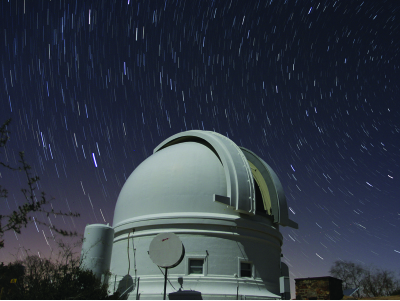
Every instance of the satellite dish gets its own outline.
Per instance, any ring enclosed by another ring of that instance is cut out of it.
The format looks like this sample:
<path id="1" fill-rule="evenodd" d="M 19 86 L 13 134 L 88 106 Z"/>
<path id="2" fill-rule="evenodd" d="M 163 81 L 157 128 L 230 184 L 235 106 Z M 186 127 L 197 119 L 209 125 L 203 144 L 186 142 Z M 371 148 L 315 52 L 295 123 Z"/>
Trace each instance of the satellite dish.
<path id="1" fill-rule="evenodd" d="M 178 236 L 173 233 L 160 233 L 154 238 L 150 244 L 149 250 L 149 254 L 151 259 L 154 263 L 160 267 L 167 268 L 172 268 L 178 265 L 182 260 L 185 254 L 184 246 Z"/>

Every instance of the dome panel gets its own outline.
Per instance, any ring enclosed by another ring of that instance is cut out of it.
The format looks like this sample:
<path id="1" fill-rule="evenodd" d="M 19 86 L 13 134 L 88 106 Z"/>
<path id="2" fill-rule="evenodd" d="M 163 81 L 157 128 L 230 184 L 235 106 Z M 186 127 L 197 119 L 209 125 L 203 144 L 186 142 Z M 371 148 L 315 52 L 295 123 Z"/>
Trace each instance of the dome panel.
<path id="1" fill-rule="evenodd" d="M 251 151 L 243 147 L 240 147 L 241 150 L 251 164 L 258 171 L 254 174 L 259 176 L 259 180 L 263 179 L 264 183 L 262 184 L 265 188 L 264 194 L 266 197 L 265 203 L 266 207 L 270 206 L 271 211 L 275 222 L 283 226 L 288 226 L 293 228 L 298 229 L 298 224 L 295 222 L 289 219 L 287 202 L 286 201 L 286 197 L 281 183 L 278 177 L 272 168 L 263 160 Z"/>
<path id="2" fill-rule="evenodd" d="M 232 208 L 238 212 L 250 215 L 255 215 L 255 194 L 252 174 L 247 160 L 245 156 L 238 146 L 230 139 L 222 135 L 215 132 L 209 131 L 191 130 L 174 135 L 166 139 L 154 149 L 154 153 L 173 145 L 185 142 L 194 141 L 199 142 L 209 147 L 221 161 L 224 168 L 227 187 L 226 197 L 223 195 L 214 195 L 214 201 L 223 203 Z"/>
<path id="3" fill-rule="evenodd" d="M 140 216 L 152 214 L 165 213 L 188 212 L 228 213 L 237 214 L 233 210 L 229 210 L 222 204 L 213 202 L 213 194 L 225 196 L 227 191 L 225 172 L 220 160 L 211 149 L 202 144 L 194 142 L 184 142 L 176 145 L 172 145 L 155 153 L 140 164 L 131 174 L 124 185 L 119 195 L 114 214 L 114 226 L 126 220 Z"/>

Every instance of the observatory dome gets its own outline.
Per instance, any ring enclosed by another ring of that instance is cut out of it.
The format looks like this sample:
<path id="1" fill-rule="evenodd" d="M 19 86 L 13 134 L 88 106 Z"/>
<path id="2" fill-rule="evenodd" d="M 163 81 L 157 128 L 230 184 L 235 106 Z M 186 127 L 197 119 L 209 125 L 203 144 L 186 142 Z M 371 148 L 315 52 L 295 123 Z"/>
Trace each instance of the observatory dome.
<path id="1" fill-rule="evenodd" d="M 279 225 L 298 228 L 297 223 L 289 219 L 285 193 L 278 177 L 271 167 L 252 151 L 237 145 L 227 137 L 211 131 L 192 130 L 176 134 L 164 140 L 154 149 L 153 153 L 136 168 L 126 181 L 118 197 L 114 213 L 113 227 L 102 225 L 88 225 L 85 231 L 86 242 L 82 250 L 85 265 L 102 277 L 108 277 L 110 288 L 121 293 L 122 297 L 132 299 L 159 299 L 168 292 L 170 299 L 191 299 L 273 299 L 290 297 L 288 268 L 281 260 L 283 237 L 279 230 Z M 174 234 L 180 244 L 174 243 Z M 111 275 L 104 273 L 109 268 Z M 164 274 L 159 267 L 165 268 Z"/>
<path id="2" fill-rule="evenodd" d="M 230 213 L 234 215 L 239 215 L 235 211 L 222 204 L 213 202 L 213 194 L 226 195 L 227 185 L 223 166 L 217 155 L 206 145 L 196 142 L 189 141 L 169 146 L 155 153 L 140 164 L 132 173 L 122 188 L 116 204 L 114 216 L 114 227 L 122 222 L 126 222 L 140 216 L 185 212 Z"/>
<path id="3" fill-rule="evenodd" d="M 289 219 L 285 195 L 281 184 L 275 172 L 258 156 L 246 148 L 237 146 L 232 140 L 215 132 L 192 130 L 173 135 L 161 143 L 154 149 L 153 154 L 140 164 L 132 173 L 125 183 L 118 198 L 114 213 L 113 227 L 119 231 L 125 228 L 125 225 L 143 220 L 166 218 L 183 214 L 187 216 L 210 214 L 223 215 L 227 218 L 235 218 L 240 217 L 240 213 L 251 216 L 261 213 L 270 216 L 276 224 L 297 228 L 297 224 Z"/>

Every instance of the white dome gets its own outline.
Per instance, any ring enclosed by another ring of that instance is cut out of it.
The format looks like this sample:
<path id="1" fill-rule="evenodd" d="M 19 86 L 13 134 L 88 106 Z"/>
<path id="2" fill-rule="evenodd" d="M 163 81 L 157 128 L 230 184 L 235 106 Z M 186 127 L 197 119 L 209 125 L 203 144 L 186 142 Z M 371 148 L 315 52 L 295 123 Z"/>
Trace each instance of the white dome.
<path id="1" fill-rule="evenodd" d="M 116 204 L 113 223 L 114 237 L 110 265 L 110 287 L 120 292 L 128 293 L 127 298 L 160 299 L 163 293 L 164 275 L 152 260 L 152 243 L 157 235 L 174 233 L 182 242 L 184 253 L 181 263 L 167 271 L 170 285 L 166 286 L 166 293 L 175 293 L 180 284 L 186 292 L 196 291 L 203 299 L 244 298 L 279 299 L 281 279 L 287 282 L 288 274 L 281 271 L 281 247 L 283 238 L 279 230 L 279 225 L 297 227 L 296 223 L 290 220 L 283 188 L 275 172 L 259 157 L 251 151 L 237 145 L 230 139 L 214 132 L 192 130 L 176 134 L 163 141 L 154 149 L 153 154 L 139 165 L 128 178 L 121 191 Z"/>
<path id="2" fill-rule="evenodd" d="M 116 204 L 113 223 L 114 227 L 128 220 L 141 216 L 157 214 L 201 212 L 230 214 L 238 216 L 237 212 L 223 204 L 213 201 L 213 194 L 226 196 L 227 192 L 226 178 L 223 165 L 215 153 L 209 147 L 197 142 L 184 142 L 159 150 L 140 164 L 128 178 L 121 191 Z"/>

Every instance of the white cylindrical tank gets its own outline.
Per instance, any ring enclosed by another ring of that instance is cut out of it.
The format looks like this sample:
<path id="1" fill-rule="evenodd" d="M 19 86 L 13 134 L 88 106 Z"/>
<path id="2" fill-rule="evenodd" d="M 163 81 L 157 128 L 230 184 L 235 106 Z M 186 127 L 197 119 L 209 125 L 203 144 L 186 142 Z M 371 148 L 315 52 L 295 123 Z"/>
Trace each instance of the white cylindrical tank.
<path id="1" fill-rule="evenodd" d="M 82 248 L 81 257 L 81 266 L 86 269 L 91 270 L 97 277 L 101 279 L 103 275 L 109 271 L 114 237 L 114 232 L 113 228 L 108 225 L 98 224 L 93 224 L 85 226 L 84 236 L 84 240 Z"/>

